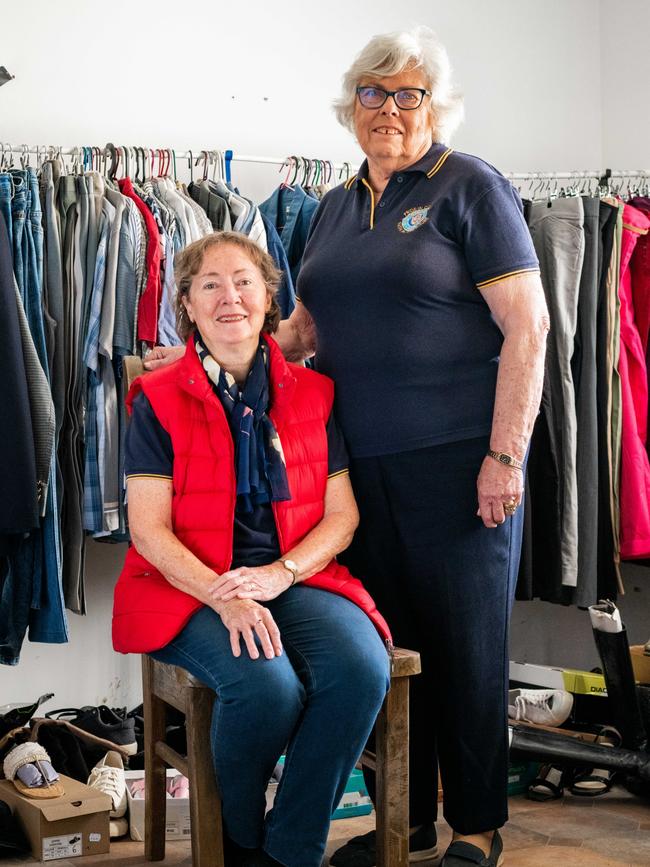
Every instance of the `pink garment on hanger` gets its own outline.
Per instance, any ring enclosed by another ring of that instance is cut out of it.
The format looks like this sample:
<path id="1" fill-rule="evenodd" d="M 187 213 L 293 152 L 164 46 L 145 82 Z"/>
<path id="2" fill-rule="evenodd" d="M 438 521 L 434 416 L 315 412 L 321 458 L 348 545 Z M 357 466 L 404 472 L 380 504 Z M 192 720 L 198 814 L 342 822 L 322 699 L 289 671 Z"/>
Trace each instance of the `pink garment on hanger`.
<path id="1" fill-rule="evenodd" d="M 640 333 L 635 313 L 635 299 L 650 297 L 650 272 L 630 265 L 640 239 L 647 235 L 650 228 L 650 218 L 636 208 L 624 205 L 619 294 L 620 302 L 620 349 L 619 370 L 622 394 L 622 439 L 620 505 L 620 554 L 623 559 L 646 557 L 650 556 L 650 464 L 645 446 L 647 434 L 648 389 L 644 342 Z M 648 300 L 643 304 L 638 301 L 641 326 L 647 330 Z M 645 254 L 645 243 L 638 249 Z"/>

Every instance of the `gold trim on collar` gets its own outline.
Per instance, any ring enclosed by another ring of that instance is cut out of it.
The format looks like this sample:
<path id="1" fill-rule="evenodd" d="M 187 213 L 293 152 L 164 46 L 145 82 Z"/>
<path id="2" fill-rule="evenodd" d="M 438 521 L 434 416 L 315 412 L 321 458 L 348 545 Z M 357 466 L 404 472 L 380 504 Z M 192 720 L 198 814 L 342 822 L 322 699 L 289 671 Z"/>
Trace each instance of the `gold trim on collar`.
<path id="1" fill-rule="evenodd" d="M 367 182 L 365 178 L 361 178 L 362 183 L 365 185 L 370 192 L 371 198 L 371 205 L 370 226 L 370 230 L 374 229 L 374 223 L 375 201 L 375 195 L 371 185 Z"/>
<path id="2" fill-rule="evenodd" d="M 357 174 L 355 174 L 344 183 L 344 188 L 349 191 L 351 187 L 357 177 Z"/>
<path id="3" fill-rule="evenodd" d="M 444 163 L 452 152 L 454 148 L 448 148 L 440 157 L 436 163 L 430 171 L 426 175 L 429 179 L 433 177 L 442 167 Z"/>

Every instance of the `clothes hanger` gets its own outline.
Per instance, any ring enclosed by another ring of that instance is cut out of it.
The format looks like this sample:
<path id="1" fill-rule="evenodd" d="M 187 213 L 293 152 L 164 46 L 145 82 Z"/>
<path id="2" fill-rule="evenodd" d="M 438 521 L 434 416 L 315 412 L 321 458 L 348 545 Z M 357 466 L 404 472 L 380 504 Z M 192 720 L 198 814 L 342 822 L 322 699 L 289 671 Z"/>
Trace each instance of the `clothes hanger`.
<path id="1" fill-rule="evenodd" d="M 114 181 L 115 177 L 117 165 L 117 155 L 115 146 L 110 142 L 108 142 L 105 147 L 104 151 L 105 159 L 105 166 L 104 171 L 109 180 Z M 110 159 L 110 165 L 107 166 L 108 159 Z"/>
<path id="2" fill-rule="evenodd" d="M 286 165 L 287 169 L 287 173 L 280 185 L 280 189 L 289 189 L 293 191 L 294 188 L 289 180 L 289 176 L 294 169 L 295 171 L 296 159 L 294 156 L 288 156 L 278 170 L 278 172 L 282 172 Z"/>

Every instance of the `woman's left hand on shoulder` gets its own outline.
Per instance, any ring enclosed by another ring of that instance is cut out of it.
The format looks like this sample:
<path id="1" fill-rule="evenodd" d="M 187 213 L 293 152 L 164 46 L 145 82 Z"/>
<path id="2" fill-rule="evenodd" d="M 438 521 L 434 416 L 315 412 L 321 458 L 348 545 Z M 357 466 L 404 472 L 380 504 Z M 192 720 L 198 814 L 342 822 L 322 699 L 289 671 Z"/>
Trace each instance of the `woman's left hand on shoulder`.
<path id="1" fill-rule="evenodd" d="M 277 561 L 267 565 L 258 567 L 242 567 L 228 571 L 220 575 L 208 591 L 208 596 L 217 601 L 228 601 L 234 598 L 268 601 L 274 599 L 291 586 L 292 582 L 292 573 Z"/>
<path id="2" fill-rule="evenodd" d="M 507 516 L 503 505 L 510 505 L 519 507 L 523 494 L 524 485 L 523 472 L 518 469 L 502 464 L 487 455 L 483 461 L 477 482 L 478 504 L 477 516 L 481 518 L 485 526 L 489 528 L 495 528 L 498 524 L 503 524 Z"/>

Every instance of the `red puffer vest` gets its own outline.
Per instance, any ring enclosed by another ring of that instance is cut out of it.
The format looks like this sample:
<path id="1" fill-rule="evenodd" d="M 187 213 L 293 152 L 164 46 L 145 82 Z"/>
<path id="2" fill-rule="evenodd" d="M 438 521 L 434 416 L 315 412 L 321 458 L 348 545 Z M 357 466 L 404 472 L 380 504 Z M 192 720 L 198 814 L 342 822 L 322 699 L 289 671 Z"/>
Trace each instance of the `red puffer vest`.
<path id="1" fill-rule="evenodd" d="M 166 368 L 136 379 L 129 393 L 127 405 L 143 390 L 160 422 L 170 436 L 174 448 L 172 522 L 176 537 L 204 563 L 220 575 L 231 565 L 235 502 L 234 447 L 226 415 L 206 376 L 192 343 L 181 360 Z M 326 425 L 333 403 L 333 384 L 330 379 L 305 368 L 287 363 L 274 340 L 267 338 L 270 349 L 270 415 L 283 444 L 291 501 L 273 503 L 281 553 L 289 550 L 322 520 L 328 468 Z M 113 620 L 113 645 L 120 652 L 148 652 L 162 647 L 175 637 L 203 603 L 174 587 L 131 545 L 115 589 Z M 334 559 L 322 571 L 301 583 L 341 595 L 362 607 L 384 638 L 390 638 L 389 628 L 362 584 Z"/>

